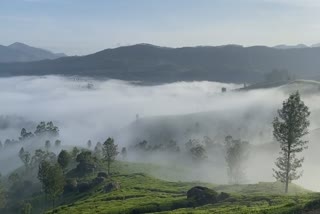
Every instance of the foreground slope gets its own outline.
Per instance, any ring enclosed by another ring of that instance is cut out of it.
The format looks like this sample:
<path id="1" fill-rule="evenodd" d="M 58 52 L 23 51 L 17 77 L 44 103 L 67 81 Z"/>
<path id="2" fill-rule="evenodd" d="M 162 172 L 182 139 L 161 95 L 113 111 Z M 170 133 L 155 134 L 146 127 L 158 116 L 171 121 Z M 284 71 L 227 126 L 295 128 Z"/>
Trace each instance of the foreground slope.
<path id="1" fill-rule="evenodd" d="M 62 205 L 54 210 L 55 213 L 149 213 L 252 213 L 297 213 L 318 208 L 318 200 L 320 195 L 315 193 L 311 193 L 295 185 L 291 185 L 290 190 L 290 195 L 281 195 L 282 184 L 276 183 L 261 183 L 249 185 L 216 185 L 193 182 L 172 182 L 160 180 L 142 173 L 137 172 L 148 170 L 145 164 L 140 169 L 139 164 L 135 164 L 132 168 L 130 163 L 119 162 L 113 167 L 119 171 L 96 187 L 85 193 L 68 195 L 61 201 Z M 212 188 L 218 192 L 226 192 L 232 195 L 228 198 L 217 203 L 200 205 L 191 199 L 187 199 L 186 193 L 191 187 L 200 185 Z M 110 192 L 106 192 L 104 186 L 111 182 L 116 182 L 120 184 L 120 189 Z M 154 165 L 149 165 L 150 170 Z"/>

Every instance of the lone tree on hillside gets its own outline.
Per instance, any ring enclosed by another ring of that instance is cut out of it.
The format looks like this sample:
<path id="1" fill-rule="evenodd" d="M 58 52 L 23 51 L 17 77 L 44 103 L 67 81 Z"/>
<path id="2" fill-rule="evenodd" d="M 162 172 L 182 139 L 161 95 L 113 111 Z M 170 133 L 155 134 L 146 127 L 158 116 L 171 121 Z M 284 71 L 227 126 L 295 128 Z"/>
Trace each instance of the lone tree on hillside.
<path id="1" fill-rule="evenodd" d="M 297 158 L 296 154 L 303 151 L 306 147 L 308 141 L 302 140 L 302 137 L 308 134 L 308 130 L 309 122 L 308 118 L 310 114 L 308 108 L 300 98 L 298 90 L 296 93 L 291 94 L 287 100 L 283 102 L 282 108 L 278 110 L 279 117 L 275 117 L 273 124 L 273 134 L 275 138 L 280 144 L 280 155 L 275 163 L 277 169 L 273 169 L 275 178 L 285 184 L 285 193 L 288 193 L 288 184 L 293 180 L 299 179 L 302 175 L 302 172 L 297 172 L 297 169 L 301 167 L 303 162 L 304 158 Z"/>
<path id="2" fill-rule="evenodd" d="M 119 152 L 117 150 L 117 146 L 118 145 L 114 144 L 114 139 L 112 138 L 108 138 L 103 144 L 103 150 L 102 148 L 104 158 L 107 162 L 108 169 L 108 173 L 110 176 L 110 166 L 111 164 L 115 159 Z"/>

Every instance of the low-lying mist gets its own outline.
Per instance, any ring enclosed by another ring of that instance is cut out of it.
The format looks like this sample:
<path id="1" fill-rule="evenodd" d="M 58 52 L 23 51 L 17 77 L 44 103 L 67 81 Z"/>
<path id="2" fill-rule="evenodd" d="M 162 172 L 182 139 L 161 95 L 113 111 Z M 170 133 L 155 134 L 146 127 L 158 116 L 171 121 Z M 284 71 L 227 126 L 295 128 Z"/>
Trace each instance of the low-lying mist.
<path id="1" fill-rule="evenodd" d="M 305 156 L 303 167 L 304 175 L 297 183 L 313 190 L 320 190 L 320 173 L 317 164 L 320 160 L 318 153 L 319 146 L 317 140 L 319 136 L 320 103 L 319 86 L 305 82 L 293 84 L 271 89 L 262 89 L 247 91 L 233 90 L 243 86 L 232 84 L 227 84 L 212 82 L 181 82 L 152 86 L 147 86 L 115 80 L 98 81 L 90 79 L 68 78 L 56 76 L 47 76 L 43 77 L 20 77 L 0 78 L 0 139 L 3 143 L 5 139 L 17 139 L 22 127 L 31 132 L 40 121 L 52 121 L 60 128 L 60 138 L 64 146 L 85 146 L 89 138 L 93 142 L 104 142 L 107 137 L 114 137 L 119 148 L 132 146 L 140 141 L 147 140 L 149 144 L 173 140 L 183 149 L 189 139 L 197 139 L 202 140 L 204 136 L 210 137 L 214 142 L 222 145 L 224 138 L 228 135 L 248 141 L 252 145 L 246 167 L 247 182 L 252 183 L 262 181 L 274 181 L 272 174 L 272 169 L 280 147 L 273 141 L 272 132 L 272 121 L 278 109 L 291 92 L 299 89 L 302 93 L 302 98 L 311 111 L 311 120 L 310 133 L 307 137 L 310 141 L 308 149 L 301 154 Z M 142 156 L 137 152 L 128 150 L 129 161 L 152 162 L 183 169 L 188 168 L 181 177 L 185 180 L 199 180 L 214 183 L 225 183 L 227 179 L 224 154 L 207 153 L 208 161 L 196 167 L 184 159 L 165 152 L 158 152 Z M 16 164 L 0 164 L 0 171 L 6 173 L 13 171 L 13 166 L 22 165 L 17 157 Z M 0 156 L 0 161 L 4 162 L 12 156 L 17 156 L 18 150 L 14 150 Z M 228 90 L 224 93 L 220 92 L 222 87 Z"/>

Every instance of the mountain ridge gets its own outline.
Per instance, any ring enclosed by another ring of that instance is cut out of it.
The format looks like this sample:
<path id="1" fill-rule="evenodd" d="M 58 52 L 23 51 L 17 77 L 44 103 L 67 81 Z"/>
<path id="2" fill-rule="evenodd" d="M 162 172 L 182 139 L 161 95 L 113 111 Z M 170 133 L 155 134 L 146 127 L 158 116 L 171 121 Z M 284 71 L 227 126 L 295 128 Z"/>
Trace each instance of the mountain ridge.
<path id="1" fill-rule="evenodd" d="M 56 59 L 61 57 L 65 57 L 66 55 L 62 53 L 54 53 L 50 51 L 44 49 L 33 47 L 23 43 L 17 42 L 16 42 L 7 46 L 1 45 L 0 46 L 0 63 L 26 62 L 37 61 L 38 61 L 46 59 Z"/>
<path id="2" fill-rule="evenodd" d="M 199 81 L 203 80 L 225 82 L 246 83 L 253 83 L 263 81 L 266 74 L 274 69 L 282 69 L 287 70 L 298 78 L 313 79 L 320 79 L 320 61 L 318 60 L 320 56 L 320 48 L 303 48 L 283 49 L 261 46 L 244 47 L 239 45 L 186 47 L 176 48 L 161 47 L 149 44 L 137 44 L 130 46 L 125 46 L 111 49 L 107 49 L 91 54 L 83 56 L 64 57 L 53 60 L 44 60 L 37 62 L 11 63 L 4 63 L 0 64 L 0 76 L 35 75 L 48 75 L 85 76 L 101 78 L 108 78 L 119 79 L 129 81 L 138 81 L 156 83 L 166 83 L 178 81 Z"/>

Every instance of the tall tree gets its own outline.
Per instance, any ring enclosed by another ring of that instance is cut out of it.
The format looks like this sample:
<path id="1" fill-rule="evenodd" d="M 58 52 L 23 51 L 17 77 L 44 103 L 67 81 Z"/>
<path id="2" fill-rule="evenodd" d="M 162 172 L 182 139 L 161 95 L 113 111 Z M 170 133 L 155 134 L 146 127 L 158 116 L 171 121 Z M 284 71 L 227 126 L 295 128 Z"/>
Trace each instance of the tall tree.
<path id="1" fill-rule="evenodd" d="M 90 149 L 92 145 L 92 144 L 91 140 L 88 140 L 87 145 L 88 149 Z"/>
<path id="2" fill-rule="evenodd" d="M 23 163 L 26 169 L 28 169 L 30 167 L 31 163 L 31 156 L 29 152 L 25 151 L 24 151 L 23 147 L 22 147 L 19 152 L 19 157 Z"/>
<path id="3" fill-rule="evenodd" d="M 55 142 L 55 147 L 59 148 L 61 145 L 61 140 L 58 140 L 58 138 Z"/>
<path id="4" fill-rule="evenodd" d="M 66 168 L 70 162 L 71 158 L 70 154 L 65 150 L 63 150 L 59 153 L 58 158 L 58 163 L 62 169 L 63 171 L 64 173 Z"/>
<path id="5" fill-rule="evenodd" d="M 46 140 L 45 143 L 45 147 L 48 152 L 49 148 L 50 150 L 51 144 L 50 140 Z"/>
<path id="6" fill-rule="evenodd" d="M 288 184 L 292 181 L 298 179 L 302 176 L 302 172 L 298 172 L 297 169 L 301 167 L 304 160 L 304 158 L 298 158 L 296 154 L 303 151 L 306 147 L 307 141 L 302 139 L 302 137 L 308 134 L 308 127 L 310 123 L 308 119 L 310 113 L 308 108 L 301 99 L 298 91 L 290 95 L 288 99 L 283 102 L 282 108 L 278 110 L 278 117 L 275 117 L 273 124 L 273 134 L 275 138 L 280 144 L 280 157 L 278 157 L 275 163 L 277 169 L 273 169 L 275 178 L 285 184 L 285 193 L 288 193 Z"/>
<path id="7" fill-rule="evenodd" d="M 244 181 L 245 179 L 245 162 L 248 158 L 249 154 L 248 149 L 249 144 L 247 141 L 243 141 L 239 139 L 237 140 L 233 139 L 232 136 L 227 136 L 225 139 L 226 155 L 225 159 L 227 164 L 228 170 L 229 183 L 234 184 L 238 184 Z"/>
<path id="8" fill-rule="evenodd" d="M 121 151 L 121 155 L 123 160 L 125 160 L 127 156 L 127 151 L 126 147 L 123 147 Z"/>
<path id="9" fill-rule="evenodd" d="M 47 161 L 45 160 L 40 163 L 39 168 L 38 174 L 38 178 L 42 184 L 42 187 L 46 195 L 48 195 L 52 202 L 52 208 L 54 208 L 56 198 L 63 193 L 64 183 L 65 182 L 62 170 L 60 166 L 58 164 L 52 165 Z"/>
<path id="10" fill-rule="evenodd" d="M 73 147 L 72 151 L 71 152 L 72 159 L 74 159 L 74 161 L 77 157 L 77 156 L 80 152 L 80 151 L 77 147 Z"/>
<path id="11" fill-rule="evenodd" d="M 119 152 L 117 150 L 117 146 L 118 145 L 114 144 L 114 140 L 113 138 L 109 138 L 104 142 L 103 146 L 103 150 L 102 148 L 104 159 L 106 160 L 108 168 L 108 173 L 110 176 L 110 167 L 112 163 L 115 159 Z"/>
<path id="12" fill-rule="evenodd" d="M 202 161 L 206 159 L 207 159 L 206 151 L 203 145 L 199 144 L 195 144 L 197 145 L 193 145 L 190 149 L 189 152 L 191 155 L 193 161 L 197 162 Z"/>

